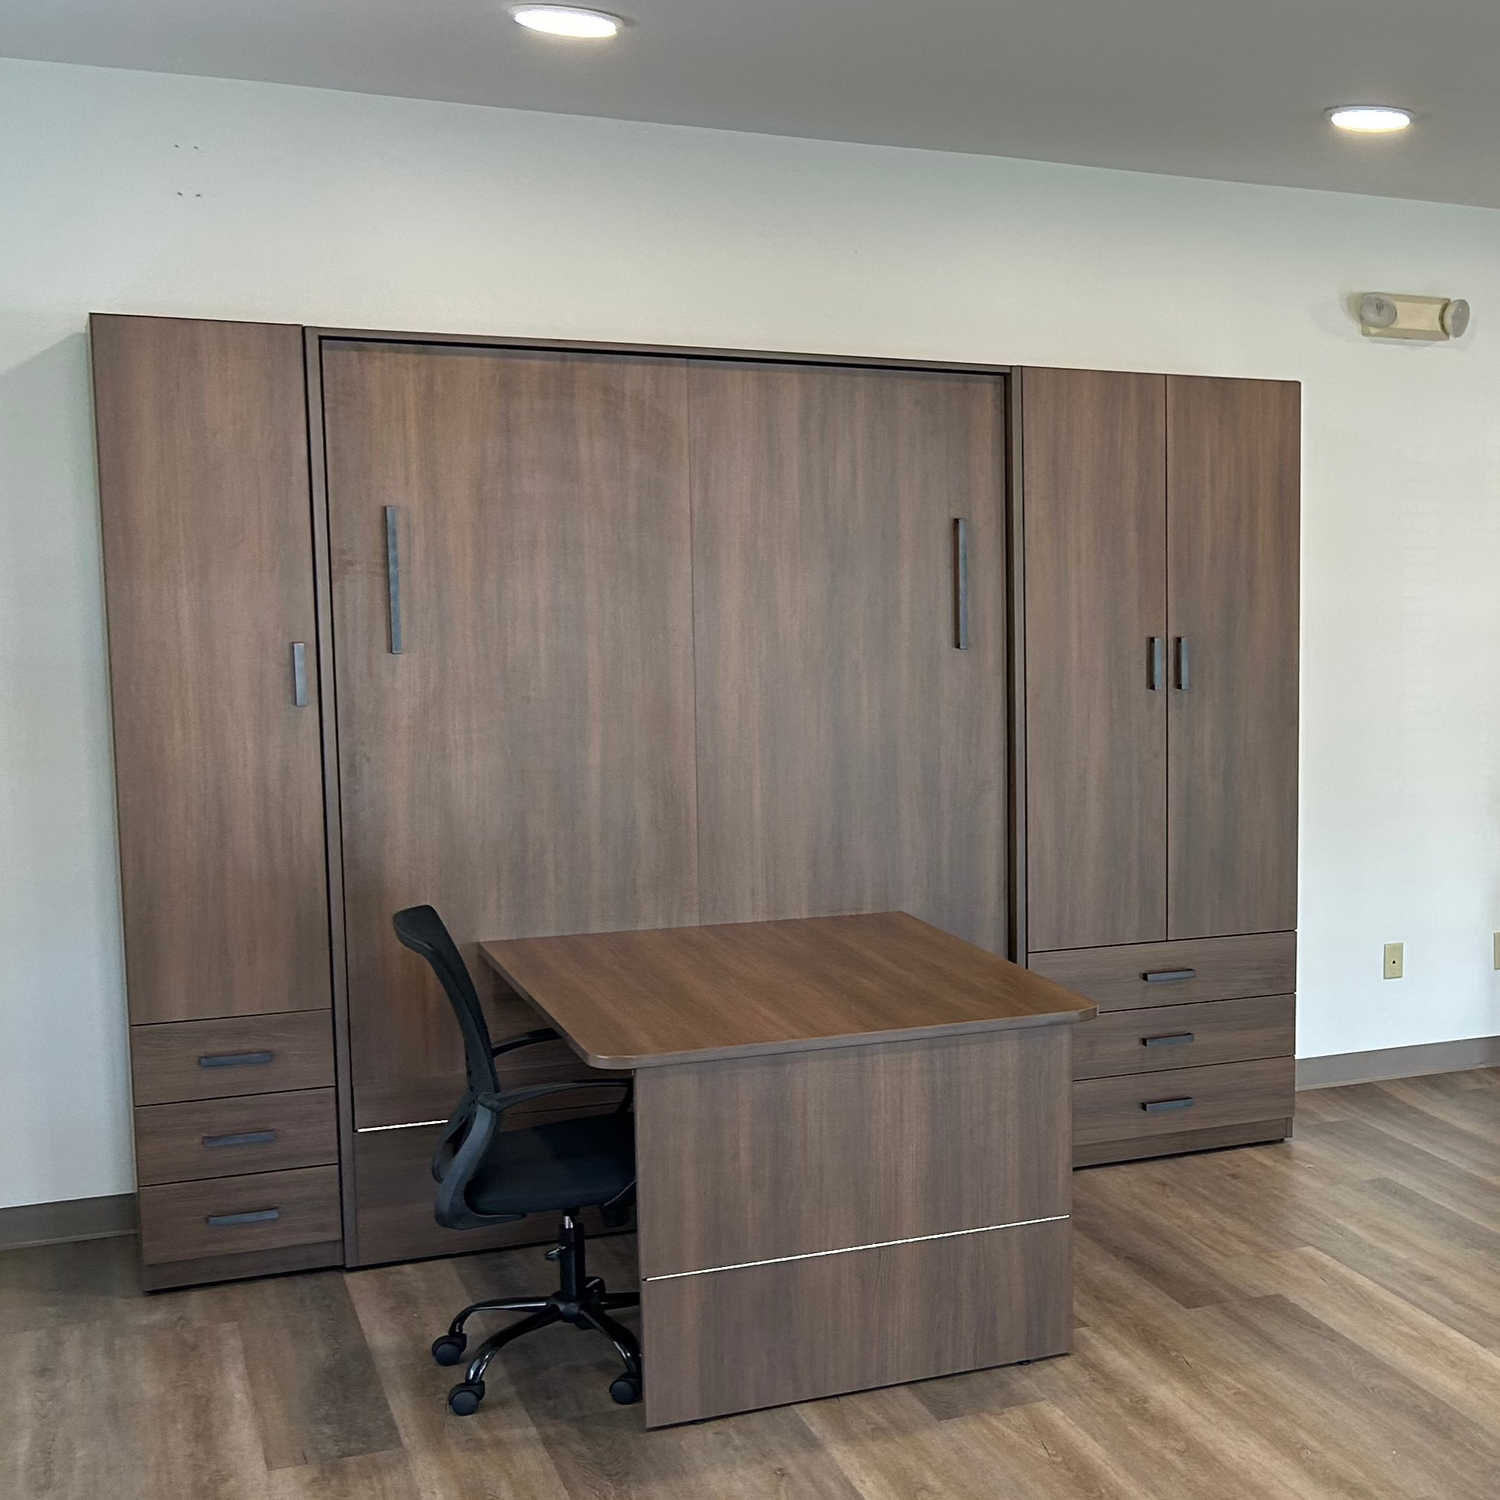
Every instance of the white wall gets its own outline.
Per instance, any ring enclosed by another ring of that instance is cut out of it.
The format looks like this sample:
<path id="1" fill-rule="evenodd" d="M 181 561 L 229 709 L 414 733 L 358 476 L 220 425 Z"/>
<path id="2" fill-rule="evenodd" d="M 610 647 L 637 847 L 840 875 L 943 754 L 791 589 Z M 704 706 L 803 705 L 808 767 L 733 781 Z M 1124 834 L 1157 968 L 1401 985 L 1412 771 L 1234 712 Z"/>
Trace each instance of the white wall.
<path id="1" fill-rule="evenodd" d="M 989 159 L 499 111 L 250 84 L 0 61 L 0 979 L 0 1206 L 128 1190 L 131 1167 L 101 588 L 84 332 L 90 310 L 1299 378 L 1305 391 L 1301 1054 L 1316 1055 L 1500 1032 L 1489 933 L 1500 924 L 1500 800 L 1495 751 L 1500 675 L 1500 213 Z M 1469 296 L 1476 328 L 1456 347 L 1362 342 L 1340 299 L 1364 288 Z M 1406 980 L 1380 980 L 1381 943 L 1406 942 Z"/>

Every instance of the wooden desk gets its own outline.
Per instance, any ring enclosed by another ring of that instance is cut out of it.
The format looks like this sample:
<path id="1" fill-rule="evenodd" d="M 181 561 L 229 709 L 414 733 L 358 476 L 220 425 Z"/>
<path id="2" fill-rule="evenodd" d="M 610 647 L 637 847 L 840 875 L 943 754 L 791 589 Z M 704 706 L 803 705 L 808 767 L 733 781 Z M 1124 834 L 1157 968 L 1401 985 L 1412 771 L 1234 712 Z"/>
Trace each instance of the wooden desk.
<path id="1" fill-rule="evenodd" d="M 1071 1023 L 1094 1015 L 1092 1003 L 903 912 L 483 943 L 484 958 L 595 1067 L 636 1069 L 638 1216 L 648 1426 L 656 1426 L 1065 1352 L 1070 1348 Z"/>

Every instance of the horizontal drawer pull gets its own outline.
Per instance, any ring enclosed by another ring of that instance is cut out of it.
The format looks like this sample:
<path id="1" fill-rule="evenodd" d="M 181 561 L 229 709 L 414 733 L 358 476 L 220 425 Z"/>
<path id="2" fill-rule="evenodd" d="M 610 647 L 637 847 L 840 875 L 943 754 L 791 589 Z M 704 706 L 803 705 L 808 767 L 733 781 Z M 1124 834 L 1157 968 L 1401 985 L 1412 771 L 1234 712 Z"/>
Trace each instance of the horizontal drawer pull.
<path id="1" fill-rule="evenodd" d="M 207 1216 L 205 1222 L 211 1227 L 217 1228 L 238 1226 L 275 1221 L 281 1217 L 281 1211 L 278 1207 L 260 1210 L 227 1214 Z"/>
<path id="2" fill-rule="evenodd" d="M 1143 973 L 1142 978 L 1146 983 L 1159 983 L 1178 982 L 1192 980 L 1197 977 L 1196 969 L 1191 968 L 1149 971 Z"/>
<path id="3" fill-rule="evenodd" d="M 1148 1047 L 1165 1047 L 1185 1045 L 1194 1043 L 1196 1039 L 1194 1032 L 1189 1031 L 1170 1034 L 1141 1038 L 1141 1045 Z"/>
<path id="4" fill-rule="evenodd" d="M 1196 1103 L 1193 1096 L 1141 1103 L 1141 1109 L 1149 1114 L 1155 1114 L 1191 1108 Z"/>
<path id="5" fill-rule="evenodd" d="M 277 1138 L 277 1131 L 273 1129 L 240 1133 L 205 1136 L 201 1138 L 203 1147 L 207 1149 L 216 1149 L 274 1143 Z"/>
<path id="6" fill-rule="evenodd" d="M 247 1066 L 262 1066 L 272 1064 L 276 1055 L 274 1051 L 254 1051 L 250 1052 L 200 1055 L 198 1059 L 198 1066 L 202 1068 L 221 1068 Z"/>

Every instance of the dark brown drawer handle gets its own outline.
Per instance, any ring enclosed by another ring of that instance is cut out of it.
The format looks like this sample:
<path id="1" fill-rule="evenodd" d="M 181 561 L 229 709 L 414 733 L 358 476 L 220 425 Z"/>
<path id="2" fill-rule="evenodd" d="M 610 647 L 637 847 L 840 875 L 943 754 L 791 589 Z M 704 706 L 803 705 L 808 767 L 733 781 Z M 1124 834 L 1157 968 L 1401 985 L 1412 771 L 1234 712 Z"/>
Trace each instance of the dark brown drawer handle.
<path id="1" fill-rule="evenodd" d="M 1196 970 L 1191 968 L 1171 970 L 1151 971 L 1144 972 L 1142 977 L 1145 982 L 1152 983 L 1178 982 L 1196 979 Z"/>
<path id="2" fill-rule="evenodd" d="M 206 1218 L 207 1225 L 211 1227 L 232 1227 L 278 1220 L 280 1216 L 279 1207 L 262 1210 L 220 1215 L 211 1215 Z"/>
<path id="3" fill-rule="evenodd" d="M 277 1133 L 274 1129 L 241 1133 L 202 1137 L 202 1146 L 207 1149 L 216 1149 L 273 1143 L 277 1138 Z"/>
<path id="4" fill-rule="evenodd" d="M 269 1065 L 275 1058 L 275 1051 L 255 1051 L 239 1053 L 202 1055 L 198 1059 L 198 1065 L 202 1068 L 213 1068 Z"/>
<path id="5" fill-rule="evenodd" d="M 1167 1047 L 1191 1044 L 1195 1042 L 1195 1034 L 1191 1032 L 1180 1033 L 1141 1038 L 1142 1045 L 1146 1047 Z"/>
<path id="6" fill-rule="evenodd" d="M 1187 1097 L 1142 1103 L 1141 1108 L 1149 1114 L 1161 1113 L 1190 1108 L 1195 1104 L 1195 1098 Z"/>

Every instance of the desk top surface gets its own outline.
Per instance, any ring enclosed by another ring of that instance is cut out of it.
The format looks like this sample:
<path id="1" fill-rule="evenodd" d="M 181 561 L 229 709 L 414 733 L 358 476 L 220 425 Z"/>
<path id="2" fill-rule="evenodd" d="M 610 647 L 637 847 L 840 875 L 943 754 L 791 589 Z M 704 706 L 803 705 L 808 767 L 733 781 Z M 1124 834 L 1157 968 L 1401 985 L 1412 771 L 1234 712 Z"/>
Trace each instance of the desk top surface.
<path id="1" fill-rule="evenodd" d="M 898 912 L 483 942 L 480 952 L 501 977 L 545 1015 L 587 1062 L 596 1067 L 630 1069 L 655 1065 L 1079 1021 L 1095 1015 L 1093 1003 L 1044 978 L 910 916 Z"/>

